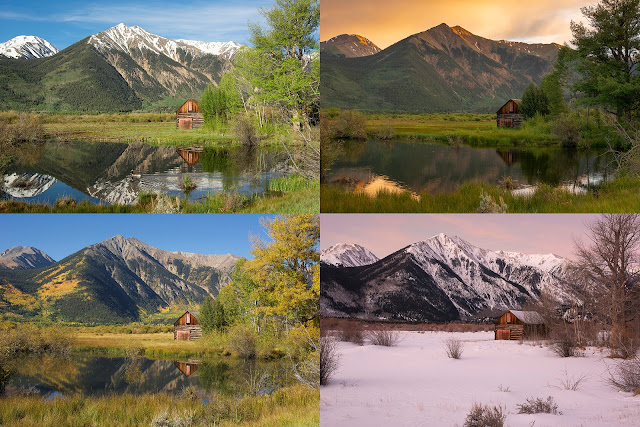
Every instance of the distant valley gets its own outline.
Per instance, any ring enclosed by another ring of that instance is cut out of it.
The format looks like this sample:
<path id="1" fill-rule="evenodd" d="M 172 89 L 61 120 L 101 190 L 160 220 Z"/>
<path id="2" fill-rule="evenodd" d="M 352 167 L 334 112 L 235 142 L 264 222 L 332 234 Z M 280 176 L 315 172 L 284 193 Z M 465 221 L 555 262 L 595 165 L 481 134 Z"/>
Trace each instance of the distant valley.
<path id="1" fill-rule="evenodd" d="M 568 260 L 553 254 L 532 255 L 513 252 L 493 251 L 476 247 L 460 238 L 440 234 L 427 240 L 414 243 L 379 260 L 362 258 L 363 248 L 351 253 L 343 251 L 327 250 L 321 258 L 321 312 L 323 316 L 386 320 L 415 321 L 434 321 L 439 322 L 471 319 L 494 314 L 506 309 L 521 308 L 524 304 L 537 302 L 544 290 L 560 302 L 571 301 L 568 277 Z M 351 267 L 343 267 L 348 259 L 359 259 L 364 260 Z"/>
<path id="2" fill-rule="evenodd" d="M 232 61 L 241 44 L 233 42 L 205 42 L 179 39 L 173 40 L 152 34 L 139 27 L 121 24 L 90 36 L 58 52 L 46 41 L 35 37 L 14 39 L 0 46 L 0 108 L 22 110 L 27 109 L 81 111 L 131 111 L 154 105 L 174 104 L 189 97 L 198 98 L 209 82 L 219 82 L 221 76 L 232 68 Z M 38 45 L 33 42 L 39 40 Z"/>
<path id="3" fill-rule="evenodd" d="M 27 258 L 37 251 L 43 259 L 54 261 L 41 251 L 26 247 L 11 248 L 0 254 L 0 277 L 0 312 L 27 318 L 35 316 L 51 320 L 104 323 L 115 322 L 129 322 L 143 319 L 145 315 L 155 313 L 174 304 L 189 304 L 197 306 L 207 297 L 217 295 L 219 289 L 227 283 L 239 257 L 230 254 L 222 255 L 207 255 L 165 251 L 148 245 L 134 238 L 125 238 L 120 235 L 87 247 L 57 262 L 32 263 L 31 269 L 14 261 Z"/>
<path id="4" fill-rule="evenodd" d="M 534 82 L 539 84 L 543 76 L 552 70 L 560 48 L 558 44 L 531 44 L 516 42 L 491 40 L 475 35 L 461 27 L 442 24 L 428 30 L 408 37 L 378 52 L 363 43 L 354 49 L 353 37 L 369 41 L 365 37 L 341 35 L 323 43 L 321 51 L 321 104 L 323 108 L 332 107 L 380 111 L 442 112 L 461 111 L 494 112 L 509 98 L 519 98 L 529 83 Z"/>

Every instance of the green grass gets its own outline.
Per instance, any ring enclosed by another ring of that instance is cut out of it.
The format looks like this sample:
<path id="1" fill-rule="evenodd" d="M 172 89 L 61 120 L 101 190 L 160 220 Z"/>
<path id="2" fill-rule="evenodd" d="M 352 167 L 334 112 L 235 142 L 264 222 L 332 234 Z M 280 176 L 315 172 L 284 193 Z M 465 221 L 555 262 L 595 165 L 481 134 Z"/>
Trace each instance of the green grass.
<path id="1" fill-rule="evenodd" d="M 452 213 L 475 213 L 480 205 L 480 193 L 488 194 L 497 202 L 501 197 L 507 205 L 509 213 L 551 213 L 555 212 L 578 213 L 610 213 L 637 212 L 640 202 L 640 178 L 619 177 L 613 181 L 604 184 L 595 191 L 584 195 L 574 195 L 560 189 L 544 185 L 531 197 L 513 197 L 511 193 L 496 186 L 475 182 L 463 183 L 456 192 L 445 194 L 422 194 L 418 202 L 408 194 L 391 194 L 381 193 L 374 197 L 352 193 L 334 186 L 321 185 L 321 212 L 346 212 L 353 213 L 376 212 L 429 212 Z"/>
<path id="2" fill-rule="evenodd" d="M 319 406 L 320 396 L 319 391 L 296 385 L 280 389 L 267 396 L 249 396 L 241 398 L 218 395 L 208 396 L 209 403 L 205 404 L 199 399 L 158 393 L 137 395 L 128 394 L 99 397 L 70 396 L 46 401 L 40 397 L 13 397 L 0 399 L 0 425 L 38 426 L 126 426 L 151 425 L 154 420 L 158 422 L 167 418 L 174 421 L 174 425 L 208 426 L 212 425 L 281 426 L 320 426 Z"/>

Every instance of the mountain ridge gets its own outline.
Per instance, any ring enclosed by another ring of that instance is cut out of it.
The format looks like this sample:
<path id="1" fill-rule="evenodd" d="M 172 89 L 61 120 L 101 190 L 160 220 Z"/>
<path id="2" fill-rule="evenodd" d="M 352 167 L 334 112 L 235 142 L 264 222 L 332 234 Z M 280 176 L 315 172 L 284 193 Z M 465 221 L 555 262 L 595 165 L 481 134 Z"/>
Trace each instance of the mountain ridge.
<path id="1" fill-rule="evenodd" d="M 520 307 L 524 304 L 537 302 L 542 292 L 547 292 L 562 303 L 572 298 L 567 281 L 569 261 L 554 254 L 524 254 L 516 252 L 494 251 L 477 247 L 456 236 L 450 237 L 442 233 L 428 239 L 411 244 L 369 265 L 347 268 L 336 267 L 325 264 L 321 267 L 321 311 L 324 316 L 352 317 L 375 319 L 413 321 L 448 321 L 474 318 L 484 313 Z"/>
<path id="2" fill-rule="evenodd" d="M 323 108 L 333 107 L 377 111 L 409 111 L 432 112 L 468 111 L 493 112 L 509 98 L 518 98 L 531 82 L 540 83 L 543 75 L 551 71 L 559 50 L 558 44 L 530 44 L 515 42 L 490 40 L 474 34 L 459 26 L 451 27 L 443 23 L 428 30 L 411 35 L 372 55 L 360 57 L 348 58 L 325 54 L 322 58 L 321 77 L 323 84 L 321 92 L 321 104 Z"/>
<path id="3" fill-rule="evenodd" d="M 21 35 L 13 38 L 4 43 L 0 43 L 0 58 L 4 56 L 4 57 L 16 59 L 20 58 L 25 59 L 31 59 L 47 57 L 56 54 L 59 50 L 46 40 L 36 36 L 27 36 Z"/>
<path id="4" fill-rule="evenodd" d="M 199 305 L 206 297 L 214 297 L 222 286 L 228 282 L 239 257 L 232 255 L 207 255 L 182 252 L 178 255 L 149 245 L 133 237 L 127 238 L 117 235 L 103 241 L 86 247 L 47 267 L 35 270 L 0 270 L 0 311 L 29 317 L 41 316 L 51 320 L 104 323 L 113 322 L 119 323 L 139 320 L 144 316 L 167 308 L 175 304 Z"/>

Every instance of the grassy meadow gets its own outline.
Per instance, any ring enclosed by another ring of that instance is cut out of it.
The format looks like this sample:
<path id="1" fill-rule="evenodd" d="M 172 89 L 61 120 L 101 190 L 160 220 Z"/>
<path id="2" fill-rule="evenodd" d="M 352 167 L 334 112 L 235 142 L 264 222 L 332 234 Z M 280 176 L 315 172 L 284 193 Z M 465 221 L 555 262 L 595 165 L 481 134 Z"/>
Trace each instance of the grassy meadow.
<path id="1" fill-rule="evenodd" d="M 427 212 L 450 213 L 500 212 L 517 213 L 612 213 L 637 212 L 640 201 L 640 178 L 618 177 L 614 181 L 603 184 L 596 190 L 587 194 L 572 194 L 561 189 L 543 185 L 530 197 L 513 196 L 509 190 L 483 183 L 473 182 L 463 183 L 455 193 L 421 194 L 418 201 L 408 193 L 398 194 L 378 193 L 375 198 L 362 193 L 355 193 L 330 185 L 323 185 L 321 189 L 321 212 L 350 213 L 383 212 L 401 212 L 414 213 Z"/>

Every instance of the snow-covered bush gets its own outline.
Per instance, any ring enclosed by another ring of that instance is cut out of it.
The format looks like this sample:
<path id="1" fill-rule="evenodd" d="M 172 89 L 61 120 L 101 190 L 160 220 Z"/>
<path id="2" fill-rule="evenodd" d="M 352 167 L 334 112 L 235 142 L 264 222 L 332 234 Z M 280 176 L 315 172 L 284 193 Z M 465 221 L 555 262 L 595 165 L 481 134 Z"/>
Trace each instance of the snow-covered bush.
<path id="1" fill-rule="evenodd" d="M 326 385 L 331 377 L 339 367 L 339 363 L 340 355 L 337 350 L 337 343 L 331 336 L 322 336 L 320 340 L 320 385 Z"/>
<path id="2" fill-rule="evenodd" d="M 370 340 L 373 345 L 387 346 L 389 347 L 396 346 L 400 340 L 399 332 L 388 330 L 377 330 L 375 331 L 370 331 L 368 334 Z"/>
<path id="3" fill-rule="evenodd" d="M 528 398 L 526 402 L 522 404 L 517 405 L 518 409 L 518 413 L 523 414 L 528 414 L 545 413 L 562 415 L 562 412 L 558 412 L 558 407 L 554 400 L 552 396 L 548 396 L 546 400 L 541 398 Z"/>
<path id="4" fill-rule="evenodd" d="M 609 380 L 610 384 L 622 391 L 635 393 L 634 395 L 640 394 L 640 357 L 637 353 L 633 358 L 619 362 L 612 371 L 609 372 L 610 376 Z"/>
<path id="5" fill-rule="evenodd" d="M 474 403 L 463 424 L 464 427 L 503 427 L 506 416 L 503 412 L 503 408 L 500 406 L 495 406 L 491 407 L 488 405 L 483 405 L 476 403 Z"/>
<path id="6" fill-rule="evenodd" d="M 444 344 L 447 356 L 454 359 L 460 359 L 463 351 L 463 343 L 461 340 L 454 338 L 450 338 L 445 340 Z"/>

